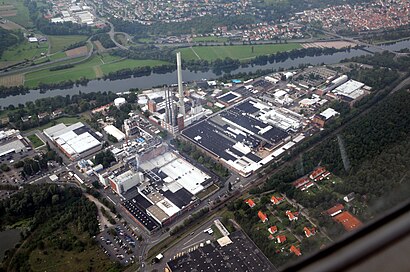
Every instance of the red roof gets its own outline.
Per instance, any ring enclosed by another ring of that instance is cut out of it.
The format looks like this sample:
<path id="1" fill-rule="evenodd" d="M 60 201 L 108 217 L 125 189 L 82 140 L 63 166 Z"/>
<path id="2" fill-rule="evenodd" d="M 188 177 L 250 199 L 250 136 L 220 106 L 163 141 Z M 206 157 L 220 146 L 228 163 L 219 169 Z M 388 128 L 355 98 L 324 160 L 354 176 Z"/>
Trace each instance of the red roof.
<path id="1" fill-rule="evenodd" d="M 287 239 L 285 235 L 278 235 L 277 238 L 278 243 L 282 243 L 286 241 Z"/>
<path id="2" fill-rule="evenodd" d="M 326 169 L 323 167 L 319 167 L 313 171 L 309 176 L 309 178 L 314 179 L 318 177 L 320 175 L 326 172 Z"/>
<path id="3" fill-rule="evenodd" d="M 303 229 L 305 233 L 306 237 L 309 237 L 315 234 L 315 230 L 314 228 L 310 229 L 308 227 L 304 227 L 304 229 Z"/>
<path id="4" fill-rule="evenodd" d="M 258 217 L 262 220 L 260 221 L 264 222 L 269 219 L 267 217 L 262 211 L 258 211 Z"/>
<path id="5" fill-rule="evenodd" d="M 267 237 L 271 240 L 275 239 L 273 238 L 275 237 L 271 234 Z"/>
<path id="6" fill-rule="evenodd" d="M 301 254 L 300 249 L 299 249 L 293 245 L 290 247 L 290 251 L 293 252 L 296 256 L 300 256 Z"/>
<path id="7" fill-rule="evenodd" d="M 271 197 L 271 202 L 276 205 L 277 204 L 278 204 L 285 198 L 281 197 L 277 198 L 274 196 Z"/>
<path id="8" fill-rule="evenodd" d="M 337 214 L 342 212 L 344 208 L 344 206 L 342 204 L 338 204 L 334 206 L 326 211 L 326 212 L 328 215 L 333 216 Z"/>
<path id="9" fill-rule="evenodd" d="M 273 234 L 277 232 L 278 231 L 277 226 L 272 226 L 267 230 L 272 234 Z"/>
<path id="10" fill-rule="evenodd" d="M 248 199 L 244 202 L 247 203 L 251 208 L 255 206 L 255 204 L 253 200 L 252 199 Z"/>
<path id="11" fill-rule="evenodd" d="M 286 210 L 286 215 L 287 215 L 290 221 L 295 220 L 297 220 L 297 218 L 292 212 L 288 210 L 287 212 Z"/>
<path id="12" fill-rule="evenodd" d="M 342 224 L 346 231 L 351 231 L 356 229 L 362 226 L 362 222 L 354 216 L 348 212 L 346 211 L 339 214 L 334 217 L 334 220 Z"/>
<path id="13" fill-rule="evenodd" d="M 309 182 L 310 182 L 308 178 L 304 177 L 305 178 L 301 178 L 292 183 L 294 187 L 295 186 L 297 188 L 299 188 L 304 185 L 308 183 Z"/>

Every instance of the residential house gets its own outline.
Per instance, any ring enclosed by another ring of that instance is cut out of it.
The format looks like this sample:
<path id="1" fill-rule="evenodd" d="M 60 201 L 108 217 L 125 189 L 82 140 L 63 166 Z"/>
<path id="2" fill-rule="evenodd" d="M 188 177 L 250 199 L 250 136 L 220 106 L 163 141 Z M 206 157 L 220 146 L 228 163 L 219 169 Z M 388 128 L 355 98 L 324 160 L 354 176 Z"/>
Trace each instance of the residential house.
<path id="1" fill-rule="evenodd" d="M 244 202 L 246 203 L 252 208 L 256 205 L 252 199 L 248 199 Z"/>
<path id="2" fill-rule="evenodd" d="M 278 235 L 277 238 L 277 242 L 281 244 L 282 243 L 284 243 L 287 239 L 285 235 Z"/>
<path id="3" fill-rule="evenodd" d="M 270 234 L 274 234 L 278 231 L 277 226 L 270 226 L 272 227 L 268 228 L 268 230 Z"/>
<path id="4" fill-rule="evenodd" d="M 299 249 L 293 245 L 290 247 L 290 252 L 294 253 L 296 256 L 301 256 L 301 252 L 300 249 Z"/>
<path id="5" fill-rule="evenodd" d="M 268 221 L 268 217 L 266 216 L 267 215 L 262 212 L 263 211 L 258 211 L 258 216 L 263 223 L 267 221 Z"/>
<path id="6" fill-rule="evenodd" d="M 288 217 L 289 221 L 294 221 L 298 220 L 298 218 L 295 214 L 288 210 L 287 209 L 286 214 Z"/>

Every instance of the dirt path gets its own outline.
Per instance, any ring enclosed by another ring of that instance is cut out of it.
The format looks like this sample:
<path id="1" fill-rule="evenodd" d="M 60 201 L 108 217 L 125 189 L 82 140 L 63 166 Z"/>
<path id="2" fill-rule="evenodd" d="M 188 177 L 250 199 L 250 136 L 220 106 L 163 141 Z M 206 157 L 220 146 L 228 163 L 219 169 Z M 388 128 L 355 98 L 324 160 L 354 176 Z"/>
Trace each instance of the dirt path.
<path id="1" fill-rule="evenodd" d="M 109 208 L 108 208 L 104 205 L 97 199 L 91 195 L 85 193 L 84 195 L 97 206 L 99 219 L 99 224 L 100 222 L 101 226 L 107 225 L 109 227 L 113 226 L 108 220 L 102 213 L 101 211 L 101 207 L 103 207 L 107 212 L 110 215 L 114 218 L 115 216 L 116 215 L 112 213 Z"/>
<path id="2" fill-rule="evenodd" d="M 102 71 L 100 66 L 96 65 L 98 66 L 93 66 L 93 69 L 97 78 L 102 78 L 104 74 L 103 75 L 103 71 Z"/>

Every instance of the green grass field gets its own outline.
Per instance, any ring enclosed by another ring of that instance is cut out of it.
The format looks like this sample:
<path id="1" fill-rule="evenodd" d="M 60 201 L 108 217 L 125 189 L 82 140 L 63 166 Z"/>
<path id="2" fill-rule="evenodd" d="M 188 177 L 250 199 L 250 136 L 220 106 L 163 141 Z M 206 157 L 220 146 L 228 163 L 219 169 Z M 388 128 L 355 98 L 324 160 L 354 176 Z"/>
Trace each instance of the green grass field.
<path id="1" fill-rule="evenodd" d="M 252 53 L 252 45 L 243 45 L 221 46 L 200 46 L 189 48 L 184 48 L 178 49 L 181 53 L 183 59 L 188 60 L 195 60 L 202 59 L 206 60 L 211 61 L 218 59 L 224 59 L 227 57 L 234 59 L 244 60 L 253 58 L 257 56 L 264 55 L 273 54 L 278 52 L 282 52 L 301 48 L 301 45 L 297 43 L 290 43 L 286 44 L 277 44 L 255 45 L 253 47 L 254 49 Z"/>
<path id="2" fill-rule="evenodd" d="M 76 80 L 81 78 L 94 79 L 108 73 L 127 68 L 133 68 L 145 66 L 150 66 L 152 67 L 166 64 L 166 62 L 154 60 L 134 60 L 128 59 L 122 60 L 117 57 L 104 54 L 100 56 L 93 56 L 86 62 L 76 65 L 73 68 L 56 71 L 49 71 L 48 69 L 32 72 L 25 75 L 25 86 L 33 88 L 38 86 L 39 83 L 55 83 L 68 80 Z"/>
<path id="3" fill-rule="evenodd" d="M 69 46 L 70 45 L 81 41 L 85 41 L 87 38 L 87 36 L 81 35 L 67 35 L 61 36 L 49 35 L 51 36 L 47 36 L 51 46 L 50 53 L 52 54 L 63 50 Z"/>
<path id="4" fill-rule="evenodd" d="M 32 23 L 29 17 L 29 13 L 28 8 L 24 6 L 24 0 L 4 0 L 0 1 L 0 10 L 6 5 L 13 5 L 15 8 L 16 12 L 17 12 L 15 16 L 9 16 L 5 17 L 5 18 L 26 28 L 32 27 Z"/>
<path id="5" fill-rule="evenodd" d="M 44 142 L 40 140 L 40 139 L 37 135 L 33 134 L 27 137 L 31 142 L 33 144 L 34 148 L 40 147 L 40 146 L 44 145 Z"/>
<path id="6" fill-rule="evenodd" d="M 229 41 L 228 40 L 228 38 L 223 37 L 219 37 L 210 36 L 206 37 L 198 37 L 192 38 L 192 41 L 195 42 L 221 42 L 221 43 Z"/>
<path id="7" fill-rule="evenodd" d="M 31 59 L 40 57 L 42 52 L 43 53 L 47 53 L 48 49 L 48 43 L 45 43 L 47 42 L 36 44 L 38 43 L 30 43 L 26 40 L 25 42 L 11 49 L 6 50 L 3 54 L 0 60 L 1 61 L 21 61 L 27 59 L 31 60 Z"/>

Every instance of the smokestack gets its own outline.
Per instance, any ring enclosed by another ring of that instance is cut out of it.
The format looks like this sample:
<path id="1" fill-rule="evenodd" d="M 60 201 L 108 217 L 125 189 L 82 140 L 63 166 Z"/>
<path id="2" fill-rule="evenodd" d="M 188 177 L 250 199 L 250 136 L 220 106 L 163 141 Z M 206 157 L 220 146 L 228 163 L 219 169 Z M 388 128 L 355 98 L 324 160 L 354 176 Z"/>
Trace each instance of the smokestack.
<path id="1" fill-rule="evenodd" d="M 178 51 L 176 55 L 177 57 L 177 67 L 178 83 L 179 101 L 179 110 L 181 114 L 185 117 L 186 116 L 184 102 L 184 94 L 182 81 L 182 77 L 181 58 L 181 53 L 179 52 Z"/>

